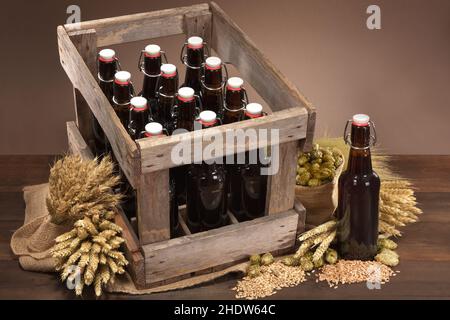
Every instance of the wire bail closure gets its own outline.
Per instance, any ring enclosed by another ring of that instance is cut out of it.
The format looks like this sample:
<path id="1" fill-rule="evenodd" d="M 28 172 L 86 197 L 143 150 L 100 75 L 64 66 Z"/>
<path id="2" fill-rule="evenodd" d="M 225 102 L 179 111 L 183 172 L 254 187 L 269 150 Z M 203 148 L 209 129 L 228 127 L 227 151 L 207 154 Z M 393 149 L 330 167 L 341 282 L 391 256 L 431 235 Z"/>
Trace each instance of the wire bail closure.
<path id="1" fill-rule="evenodd" d="M 223 79 L 222 80 L 221 86 L 218 88 L 214 88 L 208 87 L 205 83 L 205 68 L 202 68 L 201 71 L 200 80 L 202 87 L 208 90 L 213 91 L 219 91 L 219 90 L 223 92 L 229 77 L 228 68 L 227 70 L 227 65 L 232 63 L 226 62 L 222 62 L 221 65 L 222 66 L 225 72 L 225 75 L 222 76 Z"/>
<path id="2" fill-rule="evenodd" d="M 244 95 L 244 99 L 241 100 L 242 106 L 241 108 L 237 109 L 231 109 L 227 107 L 226 98 L 226 91 L 223 96 L 224 96 L 223 105 L 225 110 L 231 112 L 239 112 L 245 109 L 245 108 L 249 102 L 247 101 L 249 101 L 247 92 L 244 86 L 241 86 L 241 90 L 242 90 Z"/>
<path id="3" fill-rule="evenodd" d="M 203 68 L 205 63 L 202 63 L 201 66 L 197 67 L 189 65 L 187 61 L 187 51 L 185 54 L 185 50 L 189 43 L 185 42 L 182 47 L 181 49 L 180 56 L 180 61 L 187 67 L 191 69 L 197 70 Z M 203 42 L 203 45 L 206 50 L 207 54 L 204 55 L 204 60 L 206 60 L 206 58 L 210 56 L 210 50 L 208 44 L 205 42 Z"/>
<path id="4" fill-rule="evenodd" d="M 145 68 L 144 66 L 145 64 L 143 56 L 144 57 L 145 50 L 141 50 L 138 62 L 138 68 L 145 76 L 150 77 L 159 77 L 160 75 L 160 73 L 153 75 L 148 74 L 145 72 Z M 160 51 L 161 55 L 164 61 L 163 64 L 167 64 L 168 62 L 168 60 L 165 51 L 161 50 Z"/>
<path id="5" fill-rule="evenodd" d="M 110 83 L 114 81 L 114 78 L 110 80 L 106 80 L 104 79 L 100 76 L 100 72 L 98 72 L 97 75 L 98 80 L 105 83 Z M 120 62 L 118 58 L 116 57 L 114 57 L 114 61 L 116 65 L 117 71 L 121 71 L 122 70 Z M 97 65 L 99 60 L 100 59 L 97 59 Z M 99 57 L 99 53 L 97 56 Z M 98 70 L 98 67 L 97 68 Z"/>
<path id="6" fill-rule="evenodd" d="M 364 147 L 357 147 L 352 145 L 351 138 L 351 130 L 349 129 L 349 125 L 354 122 L 353 121 L 352 119 L 349 119 L 346 124 L 343 137 L 345 142 L 345 144 L 349 145 L 352 148 L 358 150 L 365 150 L 371 148 L 371 147 L 376 145 L 377 141 L 377 134 L 375 126 L 375 124 L 371 121 L 368 122 L 368 126 L 371 128 L 373 133 L 370 134 L 369 145 L 370 146 Z"/>

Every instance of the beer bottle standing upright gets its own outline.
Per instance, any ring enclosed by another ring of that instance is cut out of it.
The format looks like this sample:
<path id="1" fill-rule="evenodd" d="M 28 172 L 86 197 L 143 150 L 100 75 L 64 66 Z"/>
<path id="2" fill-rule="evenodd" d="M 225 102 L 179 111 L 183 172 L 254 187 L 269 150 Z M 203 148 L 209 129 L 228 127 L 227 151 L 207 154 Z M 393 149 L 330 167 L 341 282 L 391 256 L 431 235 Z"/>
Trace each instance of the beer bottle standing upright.
<path id="1" fill-rule="evenodd" d="M 199 95 L 201 90 L 201 69 L 205 61 L 204 44 L 202 38 L 195 36 L 188 38 L 186 49 L 186 54 L 183 58 L 183 62 L 186 66 L 186 71 L 184 85 L 183 83 L 182 87 L 189 87 L 193 89 L 196 95 Z"/>
<path id="2" fill-rule="evenodd" d="M 226 172 L 223 164 L 216 163 L 217 159 L 191 165 L 188 174 L 187 203 L 188 227 L 194 232 L 213 229 L 226 225 L 228 223 L 227 206 Z M 210 128 L 218 125 L 219 123 L 214 112 L 208 110 L 200 113 L 199 120 L 203 129 Z"/>
<path id="3" fill-rule="evenodd" d="M 142 90 L 141 95 L 149 101 L 150 105 L 153 105 L 156 98 L 156 87 L 158 80 L 160 76 L 160 69 L 162 64 L 161 53 L 161 49 L 158 45 L 150 44 L 145 47 L 144 52 L 144 56 L 143 63 L 140 67 L 144 75 L 143 87 Z"/>
<path id="4" fill-rule="evenodd" d="M 145 127 L 148 123 L 150 119 L 149 109 L 147 99 L 143 97 L 133 97 L 130 102 L 131 106 L 129 113 L 130 113 L 129 117 L 128 132 L 133 140 L 139 139 L 143 137 L 145 131 Z"/>
<path id="5" fill-rule="evenodd" d="M 105 95 L 110 103 L 112 105 L 113 92 L 113 88 L 114 76 L 117 71 L 118 67 L 117 59 L 114 50 L 110 49 L 104 49 L 99 52 L 98 59 L 98 75 L 99 85 Z M 107 139 L 98 121 L 94 118 L 93 126 L 93 131 L 95 138 L 95 152 L 98 156 L 107 152 L 108 144 Z"/>
<path id="6" fill-rule="evenodd" d="M 244 113 L 244 108 L 247 103 L 246 98 L 246 93 L 243 87 L 244 82 L 241 78 L 237 77 L 232 77 L 228 79 L 225 94 L 225 101 L 223 121 L 225 125 L 226 124 L 237 122 L 242 120 Z"/>
<path id="7" fill-rule="evenodd" d="M 134 91 L 131 82 L 131 74 L 126 71 L 120 71 L 115 74 L 115 78 L 113 86 L 113 107 L 123 126 L 127 129 L 129 120 L 130 101 L 133 96 Z"/>
<path id="8" fill-rule="evenodd" d="M 178 216 L 178 203 L 175 194 L 175 186 L 174 181 L 172 176 L 170 176 L 169 181 L 169 188 L 170 210 L 170 226 L 171 238 L 178 236 L 180 232 L 180 228 Z M 145 126 L 145 130 L 144 137 L 147 138 L 152 138 L 152 139 L 165 136 L 163 132 L 163 126 L 159 123 L 155 122 L 151 122 Z"/>
<path id="9" fill-rule="evenodd" d="M 174 122 L 174 130 L 183 129 L 189 131 L 194 131 L 194 123 L 198 109 L 197 100 L 193 89 L 188 87 L 181 87 L 178 91 L 176 102 L 173 110 Z M 171 173 L 174 177 L 176 194 L 179 204 L 184 204 L 186 201 L 186 176 L 188 169 L 188 165 L 184 165 L 170 169 Z"/>
<path id="10" fill-rule="evenodd" d="M 223 117 L 223 124 L 228 124 L 243 120 L 246 97 L 243 85 L 244 81 L 238 77 L 232 77 L 227 80 L 227 84 L 225 92 L 225 101 Z M 242 202 L 242 179 L 240 170 L 242 164 L 238 164 L 237 161 L 239 157 L 236 153 L 233 157 L 233 163 L 227 163 L 226 167 L 227 171 L 227 180 L 228 190 L 230 194 L 230 200 L 229 204 L 230 210 L 240 222 L 246 220 L 246 216 Z"/>
<path id="11" fill-rule="evenodd" d="M 157 86 L 158 86 L 156 94 L 158 101 L 152 111 L 153 120 L 162 124 L 168 131 L 171 135 L 174 125 L 174 121 L 172 113 L 176 100 L 176 95 L 178 88 L 178 75 L 176 66 L 172 64 L 163 64 L 160 68 L 161 74 Z"/>
<path id="12" fill-rule="evenodd" d="M 268 166 L 267 156 L 268 156 L 267 148 L 260 148 L 246 153 L 246 163 L 242 165 L 240 171 L 242 179 L 242 197 L 243 209 L 246 215 L 245 220 L 251 220 L 265 215 L 267 186 L 267 174 L 262 174 L 262 169 Z M 260 103 L 250 103 L 245 107 L 244 120 L 259 118 L 263 116 L 263 109 Z"/>
<path id="13" fill-rule="evenodd" d="M 368 116 L 363 114 L 356 114 L 351 121 L 351 134 L 345 133 L 345 141 L 350 144 L 349 163 L 346 171 L 340 176 L 338 186 L 338 206 L 337 211 L 338 223 L 337 234 L 339 253 L 342 258 L 352 260 L 372 260 L 377 252 L 378 224 L 379 210 L 378 212 L 379 202 L 380 180 L 377 174 L 373 171 L 372 167 L 370 147 L 371 147 L 371 129 L 373 125 Z"/>
<path id="14" fill-rule="evenodd" d="M 202 92 L 203 110 L 209 110 L 215 112 L 218 118 L 222 118 L 221 117 L 223 113 L 223 109 L 222 70 L 222 62 L 220 58 L 216 57 L 210 57 L 206 59 L 204 70 L 204 76 L 202 84 Z"/>

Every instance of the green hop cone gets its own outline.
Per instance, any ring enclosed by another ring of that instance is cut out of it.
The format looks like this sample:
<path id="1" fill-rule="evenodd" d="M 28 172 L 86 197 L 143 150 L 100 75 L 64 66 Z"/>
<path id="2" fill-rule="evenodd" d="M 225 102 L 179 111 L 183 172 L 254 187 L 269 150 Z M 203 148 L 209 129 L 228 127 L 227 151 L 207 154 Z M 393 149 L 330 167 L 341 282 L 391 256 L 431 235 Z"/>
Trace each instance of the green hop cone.
<path id="1" fill-rule="evenodd" d="M 338 254 L 336 250 L 329 248 L 326 250 L 325 257 L 325 261 L 329 264 L 335 264 L 338 260 Z"/>
<path id="2" fill-rule="evenodd" d="M 251 256 L 250 256 L 249 260 L 251 265 L 260 265 L 261 259 L 260 255 L 256 254 Z"/>
<path id="3" fill-rule="evenodd" d="M 261 258 L 261 265 L 267 266 L 273 263 L 274 262 L 274 258 L 271 253 L 265 253 Z"/>

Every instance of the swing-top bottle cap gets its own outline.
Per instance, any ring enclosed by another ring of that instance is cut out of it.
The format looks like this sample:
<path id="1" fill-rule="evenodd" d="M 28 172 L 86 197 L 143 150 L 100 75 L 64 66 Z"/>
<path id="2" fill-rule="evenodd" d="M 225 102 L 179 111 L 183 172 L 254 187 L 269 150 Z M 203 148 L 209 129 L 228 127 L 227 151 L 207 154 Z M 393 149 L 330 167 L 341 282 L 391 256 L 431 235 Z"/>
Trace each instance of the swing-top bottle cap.
<path id="1" fill-rule="evenodd" d="M 352 121 L 353 125 L 360 126 L 368 126 L 369 124 L 370 118 L 368 115 L 364 114 L 357 114 L 353 116 Z"/>
<path id="2" fill-rule="evenodd" d="M 115 78 L 116 82 L 118 82 L 122 84 L 126 84 L 130 81 L 131 77 L 131 76 L 130 72 L 124 71 L 120 71 L 116 73 L 115 74 Z"/>
<path id="3" fill-rule="evenodd" d="M 150 44 L 145 47 L 145 53 L 150 56 L 159 56 L 161 50 L 160 46 L 159 46 L 155 44 Z"/>
<path id="4" fill-rule="evenodd" d="M 219 69 L 221 66 L 222 62 L 220 58 L 216 57 L 208 57 L 205 62 L 208 69 Z"/>
<path id="5" fill-rule="evenodd" d="M 193 98 L 195 93 L 193 89 L 189 87 L 183 87 L 178 90 L 178 95 L 183 99 L 189 100 Z"/>
<path id="6" fill-rule="evenodd" d="M 261 115 L 263 108 L 261 104 L 257 103 L 250 103 L 246 105 L 245 110 L 246 113 L 254 116 Z"/>
<path id="7" fill-rule="evenodd" d="M 176 66 L 172 64 L 165 64 L 161 65 L 161 72 L 165 75 L 170 76 L 175 75 L 175 74 L 177 70 Z"/>
<path id="8" fill-rule="evenodd" d="M 203 46 L 203 40 L 202 38 L 197 36 L 193 36 L 193 37 L 188 38 L 188 47 L 191 48 L 195 49 L 204 47 Z"/>
<path id="9" fill-rule="evenodd" d="M 160 123 L 156 122 L 150 122 L 152 123 L 148 123 L 145 127 L 145 130 L 147 134 L 147 136 L 156 136 L 161 135 L 163 131 L 163 127 Z"/>
<path id="10" fill-rule="evenodd" d="M 244 82 L 242 78 L 236 77 L 232 77 L 228 79 L 227 84 L 229 88 L 234 89 L 240 89 L 242 86 Z"/>
<path id="11" fill-rule="evenodd" d="M 105 62 L 110 62 L 114 60 L 115 58 L 115 51 L 111 49 L 104 49 L 99 52 L 99 56 L 100 60 L 104 61 Z"/>
<path id="12" fill-rule="evenodd" d="M 143 97 L 134 97 L 130 100 L 130 104 L 134 107 L 132 108 L 139 109 L 146 109 L 147 107 L 147 99 Z"/>
<path id="13" fill-rule="evenodd" d="M 199 116 L 200 123 L 205 126 L 212 126 L 216 123 L 217 119 L 217 116 L 215 112 L 208 110 L 201 112 Z"/>

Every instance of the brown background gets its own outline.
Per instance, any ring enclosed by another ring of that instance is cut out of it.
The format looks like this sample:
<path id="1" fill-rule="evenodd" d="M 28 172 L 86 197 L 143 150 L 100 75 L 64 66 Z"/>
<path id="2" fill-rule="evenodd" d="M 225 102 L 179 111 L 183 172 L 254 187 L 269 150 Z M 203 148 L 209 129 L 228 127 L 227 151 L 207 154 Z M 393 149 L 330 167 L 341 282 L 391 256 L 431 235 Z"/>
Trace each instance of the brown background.
<path id="1" fill-rule="evenodd" d="M 389 0 L 384 1 L 346 0 L 286 0 L 268 1 L 246 0 L 216 0 L 222 7 L 291 81 L 318 107 L 317 134 L 341 135 L 346 120 L 355 112 L 369 113 L 376 122 L 382 146 L 390 153 L 423 153 L 450 154 L 450 127 L 447 122 L 450 116 L 450 1 Z M 56 25 L 65 23 L 67 5 L 78 4 L 82 11 L 82 20 L 87 20 L 186 5 L 205 1 L 159 0 L 52 1 L 46 0 L 32 1 L 16 0 L 3 3 L 0 15 L 0 39 L 2 46 L 0 53 L 1 74 L 0 79 L 0 154 L 50 154 L 63 152 L 66 148 L 65 122 L 74 118 L 70 83 L 59 64 L 56 39 Z M 137 51 L 145 44 L 139 43 L 117 48 L 124 66 L 135 74 L 135 83 L 141 82 L 136 70 Z M 366 7 L 371 4 L 379 4 L 382 11 L 382 30 L 371 31 L 366 28 Z M 177 57 L 182 37 L 159 40 L 172 61 Z"/>

